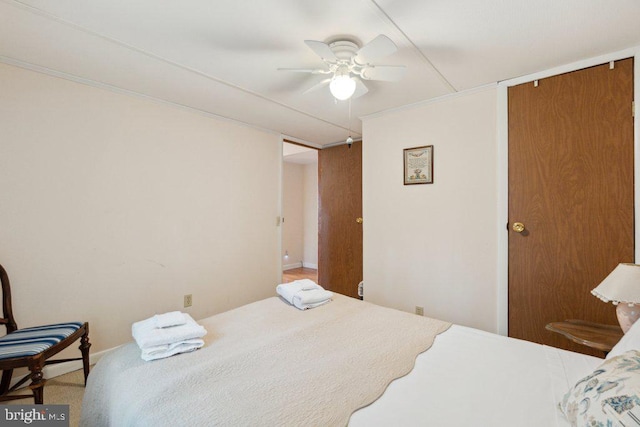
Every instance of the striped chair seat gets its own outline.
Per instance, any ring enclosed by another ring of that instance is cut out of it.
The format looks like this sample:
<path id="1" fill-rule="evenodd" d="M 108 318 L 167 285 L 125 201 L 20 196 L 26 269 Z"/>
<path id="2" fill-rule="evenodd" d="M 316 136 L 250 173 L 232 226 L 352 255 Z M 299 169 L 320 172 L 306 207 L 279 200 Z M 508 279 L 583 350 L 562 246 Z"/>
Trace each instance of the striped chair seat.
<path id="1" fill-rule="evenodd" d="M 29 328 L 19 329 L 11 333 L 0 338 L 0 360 L 5 359 L 37 355 L 58 343 L 79 329 L 84 324 L 81 322 L 70 322 Z"/>

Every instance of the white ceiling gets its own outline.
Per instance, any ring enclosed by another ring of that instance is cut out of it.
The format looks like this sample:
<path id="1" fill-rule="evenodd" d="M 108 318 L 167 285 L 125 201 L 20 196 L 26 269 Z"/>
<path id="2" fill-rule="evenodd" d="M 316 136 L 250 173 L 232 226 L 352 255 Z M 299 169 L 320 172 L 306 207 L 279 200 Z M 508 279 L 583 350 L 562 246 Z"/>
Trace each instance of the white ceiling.
<path id="1" fill-rule="evenodd" d="M 143 95 L 273 131 L 318 147 L 361 134 L 361 125 L 357 117 L 532 73 L 584 59 L 640 45 L 640 1 L 636 0 L 322 0 L 189 0 L 175 1 L 139 0 L 0 0 L 0 61 L 46 71 L 69 78 Z M 335 102 L 327 89 L 302 95 L 303 91 L 325 77 L 277 71 L 278 67 L 320 68 L 322 61 L 302 42 L 307 39 L 329 42 L 345 34 L 363 44 L 380 34 L 385 34 L 393 40 L 400 50 L 378 64 L 408 66 L 407 76 L 400 82 L 366 82 L 371 92 L 352 101 L 352 118 L 349 122 L 348 102 Z"/>

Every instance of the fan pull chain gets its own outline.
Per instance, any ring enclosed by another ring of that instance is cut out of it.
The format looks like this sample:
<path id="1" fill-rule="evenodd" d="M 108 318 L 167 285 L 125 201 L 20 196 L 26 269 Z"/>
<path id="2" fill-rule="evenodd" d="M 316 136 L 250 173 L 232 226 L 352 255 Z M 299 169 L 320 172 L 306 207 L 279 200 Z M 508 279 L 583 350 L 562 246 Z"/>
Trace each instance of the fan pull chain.
<path id="1" fill-rule="evenodd" d="M 351 136 L 351 98 L 349 98 L 348 103 L 348 133 L 349 133 L 348 137 L 346 141 L 347 144 L 349 149 L 351 148 L 353 141 L 352 137 Z"/>

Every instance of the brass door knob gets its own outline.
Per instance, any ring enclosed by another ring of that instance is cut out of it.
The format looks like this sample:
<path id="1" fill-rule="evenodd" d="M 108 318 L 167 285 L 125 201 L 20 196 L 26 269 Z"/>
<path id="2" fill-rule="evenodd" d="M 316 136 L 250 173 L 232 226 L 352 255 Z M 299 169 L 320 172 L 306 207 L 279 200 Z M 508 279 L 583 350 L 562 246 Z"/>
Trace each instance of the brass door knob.
<path id="1" fill-rule="evenodd" d="M 362 224 L 363 223 L 363 219 L 362 217 L 358 217 L 357 219 L 356 217 L 356 221 L 358 224 Z"/>
<path id="2" fill-rule="evenodd" d="M 513 231 L 518 232 L 516 233 L 521 233 L 525 230 L 525 226 L 524 224 L 519 222 L 515 222 L 512 227 Z"/>

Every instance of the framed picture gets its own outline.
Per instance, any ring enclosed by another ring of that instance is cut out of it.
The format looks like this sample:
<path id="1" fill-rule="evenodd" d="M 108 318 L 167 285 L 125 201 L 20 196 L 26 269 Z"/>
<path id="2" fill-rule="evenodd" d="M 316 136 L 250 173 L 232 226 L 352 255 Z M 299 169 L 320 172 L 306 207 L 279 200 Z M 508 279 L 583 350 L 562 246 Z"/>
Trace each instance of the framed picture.
<path id="1" fill-rule="evenodd" d="M 416 147 L 403 150 L 404 154 L 404 185 L 419 184 L 433 184 L 433 145 L 428 146 Z"/>

